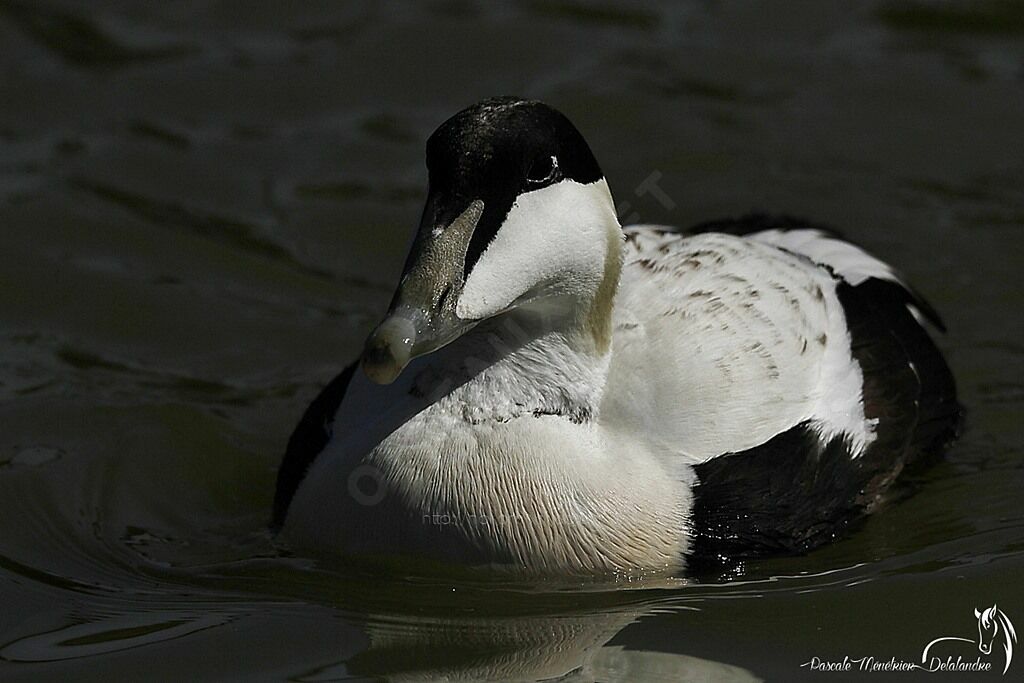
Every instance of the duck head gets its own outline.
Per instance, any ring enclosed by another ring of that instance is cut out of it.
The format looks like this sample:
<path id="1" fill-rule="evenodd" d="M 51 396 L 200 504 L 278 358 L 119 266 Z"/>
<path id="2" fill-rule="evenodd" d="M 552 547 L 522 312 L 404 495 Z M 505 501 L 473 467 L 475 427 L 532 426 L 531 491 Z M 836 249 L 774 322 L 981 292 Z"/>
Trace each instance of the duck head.
<path id="1" fill-rule="evenodd" d="M 606 181 L 585 139 L 564 115 L 541 102 L 505 97 L 481 101 L 449 118 L 430 136 L 425 149 L 430 186 L 419 227 L 387 315 L 368 338 L 361 363 L 368 378 L 382 384 L 391 383 L 412 359 L 443 347 L 484 320 L 523 306 L 548 307 L 574 312 L 584 328 L 592 318 L 608 317 L 621 263 L 621 232 Z M 607 322 L 599 319 L 589 325 L 599 347 L 603 343 L 601 326 Z"/>

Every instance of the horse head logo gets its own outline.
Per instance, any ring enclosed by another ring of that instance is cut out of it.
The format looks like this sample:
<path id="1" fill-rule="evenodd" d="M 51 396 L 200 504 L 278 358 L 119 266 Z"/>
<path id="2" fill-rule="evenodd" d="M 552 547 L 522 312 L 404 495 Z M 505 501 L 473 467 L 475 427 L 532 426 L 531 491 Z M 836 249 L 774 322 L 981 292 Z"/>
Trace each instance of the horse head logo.
<path id="1" fill-rule="evenodd" d="M 1005 655 L 1004 675 L 1008 669 L 1013 655 L 1013 646 L 1017 639 L 1014 628 L 1007 615 L 994 604 L 980 612 L 976 607 L 973 613 L 978 620 L 978 645 L 979 651 L 986 655 L 991 653 L 993 645 L 997 639 L 1002 639 Z"/>
<path id="2" fill-rule="evenodd" d="M 1005 613 L 994 604 L 982 611 L 974 608 L 974 615 L 978 621 L 977 648 L 983 655 L 990 655 L 997 640 L 1002 642 L 1005 655 L 1003 674 L 1008 671 L 1013 656 L 1013 647 L 1016 642 L 1017 638 L 1013 625 Z M 922 653 L 920 668 L 929 671 L 935 671 L 934 664 L 930 667 L 926 666 L 931 649 L 936 645 L 943 642 L 956 641 L 975 644 L 974 640 L 967 638 L 955 636 L 945 636 L 933 640 L 926 645 Z"/>

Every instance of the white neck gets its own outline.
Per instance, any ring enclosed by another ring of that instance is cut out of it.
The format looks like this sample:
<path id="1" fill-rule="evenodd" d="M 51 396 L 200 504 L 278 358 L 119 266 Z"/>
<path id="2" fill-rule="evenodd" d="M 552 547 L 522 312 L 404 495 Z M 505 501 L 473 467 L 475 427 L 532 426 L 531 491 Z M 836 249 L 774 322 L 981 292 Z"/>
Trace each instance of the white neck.
<path id="1" fill-rule="evenodd" d="M 435 408 L 476 424 L 490 420 L 503 421 L 530 415 L 561 415 L 576 423 L 596 419 L 610 362 L 607 348 L 600 350 L 578 326 L 577 315 L 555 317 L 545 311 L 517 310 L 481 325 L 458 341 L 418 373 L 413 385 L 424 393 L 451 391 L 439 399 Z"/>
<path id="2" fill-rule="evenodd" d="M 439 408 L 451 411 L 474 423 L 490 420 L 502 421 L 525 415 L 561 415 L 577 423 L 596 419 L 608 373 L 613 306 L 622 264 L 622 232 L 615 219 L 602 227 L 604 239 L 592 286 L 579 288 L 574 293 L 531 302 L 484 322 L 427 363 L 426 377 L 447 376 L 457 389 L 440 401 Z"/>

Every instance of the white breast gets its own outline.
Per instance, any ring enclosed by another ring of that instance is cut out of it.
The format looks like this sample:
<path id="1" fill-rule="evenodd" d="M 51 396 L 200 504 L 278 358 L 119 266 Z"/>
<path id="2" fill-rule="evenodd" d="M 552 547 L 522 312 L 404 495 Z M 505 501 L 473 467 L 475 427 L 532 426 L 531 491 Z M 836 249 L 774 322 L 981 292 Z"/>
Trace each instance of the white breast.
<path id="1" fill-rule="evenodd" d="M 487 333 L 464 339 L 409 366 L 396 383 L 383 388 L 356 375 L 335 420 L 335 437 L 313 464 L 296 494 L 284 531 L 295 548 L 330 548 L 338 553 L 362 556 L 410 556 L 471 565 L 494 565 L 549 574 L 677 570 L 687 548 L 686 525 L 693 474 L 679 458 L 629 431 L 620 433 L 592 420 L 573 421 L 567 414 L 545 414 L 574 392 L 589 392 L 591 367 L 573 364 L 561 336 L 543 337 L 492 363 L 484 362 L 485 347 L 465 348 L 488 340 Z M 476 369 L 470 381 L 443 384 L 437 393 L 422 390 L 432 376 L 457 378 L 465 370 Z M 548 368 L 536 365 L 547 358 Z"/>

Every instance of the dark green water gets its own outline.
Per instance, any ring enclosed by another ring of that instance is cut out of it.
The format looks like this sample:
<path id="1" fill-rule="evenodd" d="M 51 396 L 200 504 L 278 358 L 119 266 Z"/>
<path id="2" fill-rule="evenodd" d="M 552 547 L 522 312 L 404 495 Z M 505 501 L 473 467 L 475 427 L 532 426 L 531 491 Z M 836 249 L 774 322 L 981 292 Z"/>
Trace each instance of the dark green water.
<path id="1" fill-rule="evenodd" d="M 1024 256 L 1024 8 L 1011 0 L 940 2 L 649 3 L 626 9 L 567 0 L 350 5 L 331 2 L 0 2 L 0 680 L 393 680 L 549 678 L 581 666 L 574 681 L 850 679 L 800 667 L 814 656 L 915 660 L 933 637 L 976 635 L 974 609 L 994 602 L 1023 629 L 1024 333 L 1020 276 Z M 686 585 L 608 590 L 384 580 L 281 555 L 265 530 L 277 460 L 292 426 L 317 389 L 352 358 L 386 303 L 423 198 L 422 141 L 443 118 L 478 98 L 506 92 L 544 98 L 573 117 L 601 160 L 625 217 L 681 225 L 753 210 L 783 211 L 831 223 L 900 267 L 945 316 L 951 332 L 942 339 L 969 412 L 964 438 L 915 483 L 916 495 L 891 506 L 849 537 L 808 556 L 751 563 L 732 577 Z M 652 175 L 669 200 L 633 190 Z M 974 661 L 976 646 L 952 643 L 947 652 Z M 943 681 L 985 674 L 935 674 Z"/>

